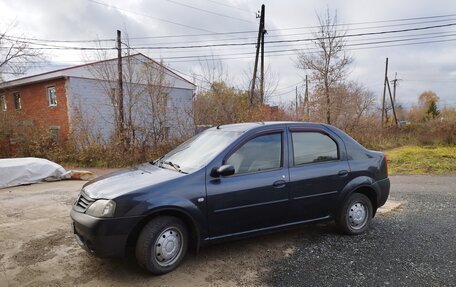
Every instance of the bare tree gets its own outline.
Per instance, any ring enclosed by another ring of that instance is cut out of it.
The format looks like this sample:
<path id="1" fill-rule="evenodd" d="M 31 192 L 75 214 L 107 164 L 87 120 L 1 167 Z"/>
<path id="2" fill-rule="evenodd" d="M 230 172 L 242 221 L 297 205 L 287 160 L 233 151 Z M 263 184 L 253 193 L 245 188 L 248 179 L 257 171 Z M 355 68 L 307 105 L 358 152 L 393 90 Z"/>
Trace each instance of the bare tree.
<path id="1" fill-rule="evenodd" d="M 345 38 L 345 32 L 341 30 L 337 23 L 337 11 L 332 18 L 328 8 L 325 16 L 317 15 L 319 23 L 318 31 L 314 35 L 313 45 L 317 48 L 317 52 L 303 52 L 298 54 L 298 68 L 306 70 L 310 70 L 310 74 L 311 78 L 317 85 L 316 91 L 325 99 L 324 103 L 326 111 L 326 122 L 331 125 L 331 94 L 334 86 L 343 81 L 347 75 L 347 68 L 353 61 L 351 57 L 345 53 L 344 49 L 346 45 Z"/>
<path id="2" fill-rule="evenodd" d="M 261 104 L 264 104 L 273 96 L 276 91 L 279 84 L 279 80 L 280 78 L 278 73 L 274 71 L 270 64 L 266 68 L 264 75 L 264 95 L 263 100 L 265 101 Z M 251 76 L 253 73 L 251 66 L 248 70 L 244 71 L 243 76 L 243 85 L 242 89 L 244 89 L 248 91 L 251 86 L 252 81 Z M 255 83 L 255 88 L 254 103 L 260 103 L 260 97 L 259 93 L 260 87 L 260 80 L 258 74 L 258 78 Z"/>
<path id="3" fill-rule="evenodd" d="M 260 96 L 256 96 L 254 108 L 250 106 L 249 88 L 251 85 L 251 76 L 252 72 L 245 71 L 240 84 L 238 85 L 233 84 L 225 70 L 222 62 L 214 60 L 201 61 L 199 66 L 195 69 L 194 78 L 199 84 L 199 88 L 193 99 L 193 117 L 195 126 L 200 126 L 215 125 L 239 122 L 252 121 L 259 121 L 285 119 L 285 113 L 277 107 L 271 107 L 267 105 L 258 105 Z M 273 95 L 278 84 L 278 76 L 269 65 L 265 72 L 265 100 Z M 259 85 L 259 80 L 256 84 Z"/>
<path id="4" fill-rule="evenodd" d="M 193 78 L 193 82 L 197 84 L 197 94 L 210 89 L 212 84 L 218 82 L 226 82 L 224 83 L 230 82 L 228 77 L 228 73 L 226 72 L 222 61 L 212 58 L 205 58 L 207 59 L 198 61 L 198 65 L 193 68 L 192 74 Z"/>
<path id="5" fill-rule="evenodd" d="M 167 142 L 168 139 L 188 135 L 193 125 L 189 119 L 191 112 L 191 98 L 188 103 L 189 111 L 185 110 L 184 105 L 175 98 L 172 93 L 176 78 L 173 74 L 168 71 L 163 62 L 159 63 L 139 54 L 131 55 L 127 48 L 122 60 L 123 74 L 123 113 L 124 122 L 121 129 L 118 128 L 121 120 L 121 112 L 117 86 L 117 63 L 112 60 L 106 60 L 106 53 L 98 53 L 99 61 L 93 65 L 88 66 L 94 78 L 98 79 L 97 83 L 105 96 L 107 101 L 101 101 L 97 104 L 101 106 L 94 105 L 91 109 L 100 110 L 99 115 L 103 115 L 102 110 L 110 110 L 109 117 L 105 119 L 114 129 L 112 137 L 115 142 L 124 146 L 126 150 L 138 147 L 145 152 L 151 147 L 155 147 Z"/>
<path id="6" fill-rule="evenodd" d="M 144 126 L 143 133 L 145 136 L 145 142 L 150 140 L 154 147 L 165 141 L 168 140 L 170 124 L 169 113 L 172 108 L 169 95 L 172 83 L 169 82 L 166 77 L 166 71 L 163 62 L 160 64 L 153 62 L 146 62 L 142 68 L 142 75 L 144 80 L 143 101 L 141 101 Z"/>
<path id="7" fill-rule="evenodd" d="M 370 90 L 355 82 L 348 82 L 348 83 L 339 85 L 334 89 L 333 108 L 334 113 L 333 118 L 337 126 L 349 132 L 353 130 L 360 122 L 363 117 L 366 117 L 375 105 L 375 96 Z"/>
<path id="8" fill-rule="evenodd" d="M 125 145 L 124 131 L 125 129 L 124 123 L 121 124 L 121 118 L 125 118 L 125 115 L 121 115 L 122 109 L 119 108 L 120 105 L 117 86 L 118 73 L 117 72 L 117 64 L 112 61 L 108 61 L 108 56 L 105 50 L 100 50 L 97 54 L 97 63 L 93 65 L 87 65 L 91 73 L 96 79 L 100 80 L 98 83 L 102 89 L 103 93 L 109 100 L 109 102 L 99 104 L 106 105 L 113 114 L 113 122 L 108 118 L 104 119 L 110 124 L 112 124 L 115 128 L 113 137 L 118 141 Z M 94 106 L 93 109 L 98 109 L 97 114 L 103 115 L 102 111 L 107 107 L 99 106 Z M 124 72 L 123 77 L 126 78 L 131 78 L 133 77 Z"/>
<path id="9" fill-rule="evenodd" d="M 7 75 L 20 75 L 25 73 L 33 64 L 33 60 L 43 57 L 41 51 L 30 46 L 30 42 L 22 37 L 19 37 L 10 35 L 13 25 L 9 25 L 7 28 L 0 32 L 0 83 L 5 80 Z"/>
<path id="10" fill-rule="evenodd" d="M 224 82 L 213 82 L 210 88 L 198 94 L 194 100 L 193 107 L 196 125 L 215 125 L 239 122 L 243 121 L 245 119 L 248 112 L 248 92 L 240 90 L 230 86 Z"/>
<path id="11" fill-rule="evenodd" d="M 236 117 L 232 112 L 239 99 L 236 98 L 237 93 L 236 89 L 228 85 L 229 80 L 223 64 L 220 60 L 210 59 L 201 60 L 192 73 L 194 80 L 197 84 L 198 88 L 193 99 L 193 120 L 195 126 L 204 125 L 210 125 L 226 123 Z"/>

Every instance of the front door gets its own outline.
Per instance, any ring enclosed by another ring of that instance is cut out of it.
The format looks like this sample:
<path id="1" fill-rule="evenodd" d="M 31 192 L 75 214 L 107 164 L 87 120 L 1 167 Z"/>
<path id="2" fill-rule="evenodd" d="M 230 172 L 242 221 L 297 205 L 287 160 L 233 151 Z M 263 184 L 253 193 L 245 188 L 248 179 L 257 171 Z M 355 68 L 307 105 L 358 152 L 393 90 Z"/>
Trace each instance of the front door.
<path id="1" fill-rule="evenodd" d="M 209 178 L 207 182 L 207 195 L 209 230 L 210 237 L 215 238 L 239 234 L 282 224 L 286 222 L 288 205 L 289 177 L 287 169 L 284 165 L 286 151 L 284 143 L 286 139 L 283 130 L 256 135 L 250 138 L 225 157 L 224 164 L 234 165 L 235 174 L 227 177 Z"/>

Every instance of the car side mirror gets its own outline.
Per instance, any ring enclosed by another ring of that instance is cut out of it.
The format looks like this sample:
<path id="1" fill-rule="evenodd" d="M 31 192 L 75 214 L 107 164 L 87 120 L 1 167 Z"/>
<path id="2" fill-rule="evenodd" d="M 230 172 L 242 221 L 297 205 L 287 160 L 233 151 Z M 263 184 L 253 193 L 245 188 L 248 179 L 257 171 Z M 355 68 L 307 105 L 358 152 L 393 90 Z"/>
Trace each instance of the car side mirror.
<path id="1" fill-rule="evenodd" d="M 214 167 L 211 171 L 211 174 L 209 174 L 213 177 L 228 176 L 235 174 L 235 170 L 233 166 L 231 165 L 223 165 L 218 168 Z"/>

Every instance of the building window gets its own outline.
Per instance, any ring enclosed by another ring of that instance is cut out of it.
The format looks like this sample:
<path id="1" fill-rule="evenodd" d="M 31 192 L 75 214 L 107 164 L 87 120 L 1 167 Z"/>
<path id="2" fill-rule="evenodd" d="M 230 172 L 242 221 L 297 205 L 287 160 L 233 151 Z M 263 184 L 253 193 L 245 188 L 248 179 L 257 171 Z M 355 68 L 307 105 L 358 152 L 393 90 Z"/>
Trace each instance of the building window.
<path id="1" fill-rule="evenodd" d="M 60 127 L 61 126 L 51 126 L 50 128 L 50 132 L 51 140 L 55 141 L 55 142 L 59 141 Z"/>
<path id="2" fill-rule="evenodd" d="M 0 98 L 0 104 L 2 111 L 6 111 L 7 109 L 7 104 L 6 97 L 5 95 L 1 95 Z"/>
<path id="3" fill-rule="evenodd" d="M 21 108 L 21 97 L 19 93 L 17 92 L 15 93 L 13 93 L 14 101 L 15 109 L 17 110 L 21 110 L 22 106 Z"/>
<path id="4" fill-rule="evenodd" d="M 48 87 L 47 90 L 49 105 L 50 107 L 54 107 L 57 106 L 57 101 L 56 90 L 55 86 L 50 86 L 52 87 Z"/>

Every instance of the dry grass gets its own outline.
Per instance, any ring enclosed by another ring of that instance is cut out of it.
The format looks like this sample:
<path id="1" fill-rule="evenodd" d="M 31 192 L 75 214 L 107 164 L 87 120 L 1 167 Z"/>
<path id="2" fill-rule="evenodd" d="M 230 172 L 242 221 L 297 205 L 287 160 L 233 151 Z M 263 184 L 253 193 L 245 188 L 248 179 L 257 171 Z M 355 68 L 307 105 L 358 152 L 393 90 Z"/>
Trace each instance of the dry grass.
<path id="1" fill-rule="evenodd" d="M 415 146 L 406 146 L 390 150 L 385 152 L 388 158 L 389 164 L 389 172 L 391 175 L 406 174 L 456 174 L 456 146 L 438 147 L 440 146 L 427 146 L 423 147 Z"/>
<path id="2" fill-rule="evenodd" d="M 101 140 L 96 137 L 92 139 L 88 136 L 84 137 L 76 135 L 65 141 L 53 142 L 50 138 L 49 131 L 44 127 L 40 128 L 30 125 L 24 125 L 14 126 L 14 119 L 0 117 L 0 158 L 7 157 L 25 157 L 30 156 L 46 158 L 63 165 L 86 167 L 125 167 L 149 160 L 153 160 L 166 153 L 186 138 L 182 138 L 160 143 L 154 146 L 148 143 L 132 143 L 127 149 L 114 140 Z M 377 150 L 387 150 L 391 161 L 391 172 L 397 174 L 408 173 L 412 174 L 445 173 L 456 173 L 456 160 L 455 156 L 456 142 L 456 112 L 452 116 L 423 122 L 415 122 L 408 126 L 402 127 L 381 128 L 375 118 L 359 122 L 357 126 L 352 129 L 340 127 L 367 148 Z M 249 120 L 287 120 L 286 116 L 279 113 L 275 114 L 265 108 L 256 111 Z M 14 148 L 8 146 L 11 134 L 7 133 L 14 127 L 17 131 L 14 137 L 17 143 Z"/>
<path id="3" fill-rule="evenodd" d="M 424 146 L 447 146 L 456 145 L 456 121 L 446 122 L 432 121 L 434 122 L 419 123 L 415 123 L 411 125 L 398 128 L 394 127 L 386 128 L 382 128 L 374 125 L 359 127 L 348 133 L 354 138 L 367 148 L 377 150 L 385 150 L 409 145 Z"/>

